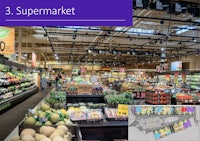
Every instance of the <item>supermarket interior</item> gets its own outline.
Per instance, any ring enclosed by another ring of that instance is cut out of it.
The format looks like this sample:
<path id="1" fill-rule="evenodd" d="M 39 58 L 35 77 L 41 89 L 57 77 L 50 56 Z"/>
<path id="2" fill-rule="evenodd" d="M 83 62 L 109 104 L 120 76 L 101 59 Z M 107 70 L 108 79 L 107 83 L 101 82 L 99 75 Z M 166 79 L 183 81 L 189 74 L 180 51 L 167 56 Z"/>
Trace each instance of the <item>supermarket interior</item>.
<path id="1" fill-rule="evenodd" d="M 0 141 L 11 141 L 129 141 L 146 141 L 150 139 L 157 141 L 171 140 L 177 131 L 180 135 L 186 131 L 197 130 L 197 124 L 200 128 L 200 114 L 198 113 L 200 101 L 200 0 L 161 0 L 157 1 L 151 0 L 133 0 L 133 26 L 125 26 L 121 27 L 115 26 L 87 26 L 32 26 L 0 27 Z M 132 135 L 141 134 L 136 138 L 128 136 L 129 124 L 133 130 L 138 130 Z M 128 106 L 133 113 L 132 117 L 136 121 L 129 121 Z M 164 116 L 174 118 L 172 122 L 164 123 Z M 152 138 L 150 134 L 143 136 L 143 131 L 146 133 L 152 133 Z M 194 141 L 200 141 L 200 136 L 198 140 L 196 135 Z M 149 116 L 152 118 L 141 122 Z M 152 124 L 146 124 L 151 120 Z M 135 105 L 132 107 L 127 105 Z"/>

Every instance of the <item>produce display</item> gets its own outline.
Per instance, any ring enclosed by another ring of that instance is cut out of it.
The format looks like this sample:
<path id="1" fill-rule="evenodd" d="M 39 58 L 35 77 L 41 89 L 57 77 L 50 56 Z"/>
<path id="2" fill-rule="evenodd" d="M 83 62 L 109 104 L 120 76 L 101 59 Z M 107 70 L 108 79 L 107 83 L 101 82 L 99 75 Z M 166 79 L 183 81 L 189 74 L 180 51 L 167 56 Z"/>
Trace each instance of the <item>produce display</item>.
<path id="1" fill-rule="evenodd" d="M 69 107 L 68 111 L 67 109 L 67 114 L 71 115 L 70 116 L 70 119 L 75 122 L 82 121 L 98 121 L 103 120 L 103 114 L 102 109 L 89 109 L 85 106 L 80 106 L 79 108 L 77 107 Z"/>
<path id="2" fill-rule="evenodd" d="M 193 94 L 188 94 L 180 93 L 176 95 L 177 102 L 178 101 L 187 103 L 190 102 L 200 102 L 200 94 L 199 93 Z"/>
<path id="3" fill-rule="evenodd" d="M 88 84 L 86 85 L 91 84 L 92 84 L 89 79 L 89 78 L 84 77 L 86 78 L 80 77 L 74 77 L 73 79 L 73 83 L 76 84 Z"/>
<path id="4" fill-rule="evenodd" d="M 65 109 L 66 103 L 66 93 L 63 91 L 53 91 L 53 89 L 50 93 L 50 98 L 45 99 L 45 101 L 49 104 L 51 108 L 59 109 L 63 109 L 61 108 Z"/>
<path id="5" fill-rule="evenodd" d="M 97 95 L 102 95 L 103 93 L 103 88 L 100 86 L 94 86 L 92 89 L 92 94 Z"/>
<path id="6" fill-rule="evenodd" d="M 46 126 L 44 126 L 40 127 L 39 131 L 37 131 L 31 128 L 27 128 L 22 131 L 19 135 L 16 135 L 11 138 L 11 141 L 43 141 L 71 141 L 73 139 L 74 135 L 72 135 L 71 131 L 69 131 L 68 127 L 63 125 L 60 125 L 56 127 Z"/>
<path id="7" fill-rule="evenodd" d="M 69 103 L 68 102 L 67 107 L 71 108 L 69 107 L 80 107 L 83 106 L 81 107 L 85 106 L 90 109 L 104 109 L 102 108 L 107 107 L 107 104 L 103 103 L 95 103 L 89 102 L 87 103 L 82 102 L 78 103 L 73 103 L 75 104 L 71 103 Z"/>
<path id="8" fill-rule="evenodd" d="M 99 121 L 103 120 L 103 114 L 101 109 L 90 109 L 87 113 L 87 120 L 90 121 Z"/>
<path id="9" fill-rule="evenodd" d="M 121 93 L 113 95 L 106 95 L 105 98 L 106 102 L 108 103 L 109 107 L 117 107 L 118 104 L 134 104 L 133 98 L 133 94 L 129 92 L 125 92 Z"/>
<path id="10" fill-rule="evenodd" d="M 118 115 L 117 110 L 116 108 L 105 108 L 105 111 L 104 109 L 107 119 L 110 120 L 128 120 L 128 116 L 122 116 Z"/>
<path id="11" fill-rule="evenodd" d="M 23 78 L 24 74 L 20 72 L 14 71 L 16 72 L 12 71 L 14 72 L 9 72 L 5 71 L 7 72 L 0 72 L 0 101 L 3 101 L 7 99 L 11 98 L 16 95 L 20 94 L 25 91 L 27 91 L 31 89 L 35 88 L 34 82 L 33 84 L 30 80 L 27 79 L 29 78 Z"/>
<path id="12" fill-rule="evenodd" d="M 161 90 L 155 90 L 151 91 L 147 91 L 146 94 L 145 102 L 151 104 L 159 105 L 159 104 L 163 105 L 161 104 L 170 104 L 171 102 L 171 95 L 169 93 L 165 93 L 165 91 Z"/>
<path id="13" fill-rule="evenodd" d="M 71 113 L 70 117 L 71 121 L 75 122 L 86 121 L 87 120 L 87 116 L 86 112 L 76 111 L 75 111 Z"/>
<path id="14" fill-rule="evenodd" d="M 51 108 L 50 107 L 48 104 L 42 103 L 40 106 L 35 109 L 29 109 L 24 121 L 24 124 L 27 125 L 39 125 L 37 126 L 46 125 L 54 125 L 52 124 L 61 125 L 68 125 L 72 124 L 67 113 L 65 109 L 60 109 L 58 110 Z"/>

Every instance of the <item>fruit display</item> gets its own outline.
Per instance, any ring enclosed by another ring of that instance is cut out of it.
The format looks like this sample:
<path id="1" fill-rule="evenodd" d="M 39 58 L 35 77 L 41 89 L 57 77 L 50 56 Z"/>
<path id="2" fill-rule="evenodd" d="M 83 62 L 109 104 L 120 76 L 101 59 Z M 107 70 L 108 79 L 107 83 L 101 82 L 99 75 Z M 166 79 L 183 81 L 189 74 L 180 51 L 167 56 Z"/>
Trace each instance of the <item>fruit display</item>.
<path id="1" fill-rule="evenodd" d="M 104 109 L 102 108 L 107 107 L 107 104 L 103 103 L 95 103 L 89 102 L 87 103 L 81 102 L 77 103 L 73 103 L 75 104 L 71 103 L 69 103 L 68 102 L 67 107 L 78 107 L 85 106 L 90 109 Z"/>
<path id="2" fill-rule="evenodd" d="M 13 97 L 14 93 L 13 95 L 13 92 L 8 92 L 8 93 L 1 95 L 0 94 L 0 99 L 3 100 Z"/>
<path id="3" fill-rule="evenodd" d="M 71 113 L 70 117 L 71 121 L 75 122 L 86 121 L 87 120 L 87 116 L 86 112 L 77 111 L 73 111 L 75 112 Z"/>
<path id="4" fill-rule="evenodd" d="M 40 106 L 34 109 L 29 109 L 24 121 L 24 124 L 27 125 L 39 125 L 37 126 L 46 125 L 54 125 L 52 124 L 61 125 L 65 124 L 68 125 L 73 123 L 70 120 L 66 110 L 64 109 L 60 109 L 58 110 L 51 108 L 50 107 L 48 104 L 42 103 Z"/>
<path id="5" fill-rule="evenodd" d="M 56 127 L 47 126 L 43 126 L 39 128 L 39 131 L 33 130 L 35 129 L 29 128 L 23 129 L 21 133 L 18 135 L 13 136 L 11 139 L 11 141 L 43 141 L 70 141 L 72 140 L 74 136 L 68 128 L 69 127 L 62 125 L 60 125 Z"/>
<path id="6" fill-rule="evenodd" d="M 193 94 L 188 94 L 180 93 L 176 95 L 176 97 L 177 101 L 184 102 L 184 103 L 195 102 L 200 102 L 200 94 L 199 93 Z"/>
<path id="7" fill-rule="evenodd" d="M 109 107 L 117 107 L 118 104 L 134 104 L 133 97 L 132 93 L 128 92 L 125 92 L 121 93 L 114 95 L 106 95 L 105 98 L 106 102 L 108 103 Z"/>
<path id="8" fill-rule="evenodd" d="M 56 91 L 52 90 L 50 93 L 50 98 L 45 99 L 45 101 L 49 104 L 51 108 L 58 109 L 63 109 L 61 108 L 65 109 L 66 101 L 66 93 L 63 91 Z"/>
<path id="9" fill-rule="evenodd" d="M 151 104 L 159 105 L 159 104 L 163 105 L 161 104 L 170 104 L 171 102 L 171 95 L 167 93 L 164 92 L 166 91 L 160 90 L 155 90 L 151 91 L 147 91 L 146 94 L 145 102 Z"/>
<path id="10" fill-rule="evenodd" d="M 67 111 L 67 114 L 71 116 L 70 117 L 71 121 L 75 122 L 84 121 L 98 121 L 103 120 L 103 114 L 102 109 L 89 109 L 85 106 L 80 106 L 79 108 L 77 107 L 69 107 Z"/>
<path id="11" fill-rule="evenodd" d="M 90 121 L 99 121 L 103 120 L 103 114 L 101 109 L 90 109 L 87 113 L 87 120 Z"/>
<path id="12" fill-rule="evenodd" d="M 115 108 L 105 108 L 105 111 L 104 109 L 107 119 L 110 120 L 128 120 L 128 116 L 119 116 L 117 112 L 117 109 Z"/>
<path id="13" fill-rule="evenodd" d="M 85 85 L 89 84 L 93 84 L 89 81 L 89 78 L 85 77 L 86 78 L 80 77 L 74 77 L 73 82 L 73 83 L 78 84 L 87 84 Z"/>

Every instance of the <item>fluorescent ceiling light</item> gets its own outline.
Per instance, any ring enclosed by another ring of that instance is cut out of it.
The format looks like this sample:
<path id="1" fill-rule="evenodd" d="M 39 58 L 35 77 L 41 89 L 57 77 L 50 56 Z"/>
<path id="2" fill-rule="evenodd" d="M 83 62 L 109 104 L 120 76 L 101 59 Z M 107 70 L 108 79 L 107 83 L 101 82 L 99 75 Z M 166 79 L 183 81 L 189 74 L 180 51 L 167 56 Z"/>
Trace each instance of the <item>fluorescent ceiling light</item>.
<path id="1" fill-rule="evenodd" d="M 197 26 L 196 26 L 182 25 L 181 26 L 177 26 L 179 27 L 175 30 L 177 30 L 176 33 L 177 34 L 179 34 L 189 31 L 189 30 L 197 28 Z"/>
<path id="2" fill-rule="evenodd" d="M 76 30 L 87 31 L 99 31 L 97 32 L 101 31 L 101 29 L 97 27 L 93 27 L 79 26 L 64 26 L 64 28 L 66 28 L 68 30 L 74 30 L 78 29 Z"/>
<path id="3" fill-rule="evenodd" d="M 114 31 L 126 31 L 128 28 L 129 27 L 115 27 Z"/>
<path id="4" fill-rule="evenodd" d="M 127 34 L 134 34 L 147 35 L 153 35 L 155 31 L 156 30 L 151 29 L 137 28 L 133 28 L 129 29 L 126 33 Z"/>
<path id="5" fill-rule="evenodd" d="M 140 24 L 153 25 L 158 25 L 158 23 L 154 22 L 141 21 Z"/>

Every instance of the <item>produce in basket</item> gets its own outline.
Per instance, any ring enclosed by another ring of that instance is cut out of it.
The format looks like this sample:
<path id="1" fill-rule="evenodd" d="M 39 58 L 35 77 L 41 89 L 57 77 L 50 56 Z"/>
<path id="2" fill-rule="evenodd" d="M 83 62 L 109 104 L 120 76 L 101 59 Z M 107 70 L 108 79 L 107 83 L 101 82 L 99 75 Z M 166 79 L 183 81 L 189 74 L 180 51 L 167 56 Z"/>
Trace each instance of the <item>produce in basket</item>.
<path id="1" fill-rule="evenodd" d="M 45 104 L 41 104 L 41 107 L 40 107 L 36 109 L 29 109 L 24 121 L 24 124 L 29 125 L 39 125 L 37 126 L 46 125 L 52 125 L 54 124 L 59 125 L 68 124 L 72 124 L 72 123 L 69 118 L 69 115 L 68 115 L 66 110 L 64 109 L 58 109 L 58 110 L 50 108 L 49 106 Z"/>
<path id="2" fill-rule="evenodd" d="M 18 135 L 13 136 L 11 139 L 11 141 L 42 141 L 71 141 L 73 137 L 73 136 L 66 126 L 62 125 L 60 125 L 56 128 L 49 126 L 44 126 L 40 127 L 39 131 L 37 134 L 36 131 L 30 128 L 27 128 L 23 130 L 20 134 L 20 136 Z"/>

